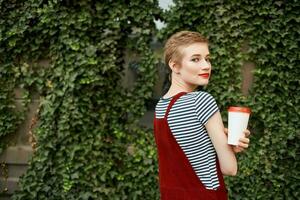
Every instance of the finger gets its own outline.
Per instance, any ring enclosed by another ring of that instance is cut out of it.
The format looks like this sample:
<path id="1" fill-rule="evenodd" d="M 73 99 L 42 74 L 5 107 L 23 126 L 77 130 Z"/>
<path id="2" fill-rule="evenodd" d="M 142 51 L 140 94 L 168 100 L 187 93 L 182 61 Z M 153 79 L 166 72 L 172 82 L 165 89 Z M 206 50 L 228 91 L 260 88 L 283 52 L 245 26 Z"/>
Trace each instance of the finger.
<path id="1" fill-rule="evenodd" d="M 242 132 L 244 133 L 246 137 L 249 137 L 251 133 L 247 128 L 245 131 Z"/>
<path id="2" fill-rule="evenodd" d="M 227 136 L 228 133 L 228 128 L 224 128 L 224 131 Z"/>
<path id="3" fill-rule="evenodd" d="M 250 140 L 249 138 L 241 138 L 240 137 L 239 142 L 244 143 L 245 143 L 249 144 Z"/>
<path id="4" fill-rule="evenodd" d="M 240 148 L 244 148 L 244 149 L 248 148 L 249 145 L 247 143 L 243 143 L 239 142 L 238 147 Z"/>
<path id="5" fill-rule="evenodd" d="M 235 145 L 234 150 L 235 153 L 239 153 L 243 151 L 244 151 L 244 149 L 238 146 L 236 146 Z"/>

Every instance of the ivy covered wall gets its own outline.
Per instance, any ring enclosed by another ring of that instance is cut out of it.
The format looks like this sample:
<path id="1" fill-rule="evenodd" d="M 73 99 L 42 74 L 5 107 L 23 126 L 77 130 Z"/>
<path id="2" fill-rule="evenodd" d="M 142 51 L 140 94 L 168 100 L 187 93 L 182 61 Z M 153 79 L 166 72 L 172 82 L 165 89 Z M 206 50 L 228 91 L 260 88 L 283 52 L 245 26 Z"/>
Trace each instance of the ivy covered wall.
<path id="1" fill-rule="evenodd" d="M 37 127 L 34 131 L 37 141 L 35 152 L 27 172 L 20 181 L 20 191 L 15 193 L 13 199 L 139 199 L 144 196 L 149 199 L 157 198 L 156 159 L 151 131 L 138 128 L 137 122 L 145 110 L 145 101 L 150 98 L 155 79 L 156 70 L 154 66 L 157 62 L 149 45 L 156 31 L 154 19 L 159 17 L 161 12 L 156 1 L 104 1 L 82 0 L 78 1 L 36 0 L 28 1 L 0 1 L 0 33 L 1 99 L 0 115 L 1 123 L 1 136 L 12 134 L 18 125 L 20 113 L 15 110 L 13 91 L 16 88 L 22 88 L 30 101 L 30 95 L 37 91 L 41 98 Z M 132 87 L 128 88 L 121 85 L 124 74 L 126 51 L 138 58 L 135 62 L 135 72 L 137 79 Z M 49 65 L 44 66 L 39 64 L 41 60 L 48 60 Z"/>
<path id="2" fill-rule="evenodd" d="M 299 142 L 300 136 L 298 120 L 300 116 L 299 98 L 299 29 L 299 2 L 295 0 L 287 1 L 212 1 L 194 0 L 174 1 L 174 7 L 164 13 L 163 18 L 167 26 L 157 34 L 153 20 L 162 17 L 157 1 L 110 1 L 100 2 L 91 0 L 67 1 L 51 0 L 6 1 L 0 0 L 0 134 L 1 140 L 0 145 L 5 146 L 5 138 L 14 132 L 23 119 L 26 110 L 18 112 L 13 101 L 15 88 L 22 88 L 25 108 L 33 94 L 37 92 L 41 98 L 37 127 L 34 131 L 37 141 L 37 146 L 28 171 L 20 180 L 20 191 L 16 192 L 12 199 L 158 199 L 156 154 L 151 130 L 141 129 L 136 123 L 145 111 L 145 103 L 151 96 L 157 73 L 156 66 L 157 60 L 149 46 L 153 37 L 164 39 L 179 30 L 197 30 L 209 38 L 213 69 L 213 76 L 207 90 L 216 98 L 226 122 L 226 108 L 230 105 L 246 105 L 251 107 L 253 112 L 250 122 L 252 132 L 250 149 L 239 157 L 239 173 L 237 177 L 226 178 L 231 199 L 297 199 L 299 195 Z M 131 88 L 124 87 L 122 80 L 125 63 L 125 51 L 138 58 L 133 67 L 138 78 Z M 255 65 L 253 85 L 247 96 L 241 93 L 242 81 L 241 71 L 246 62 Z M 47 60 L 48 65 L 41 65 L 41 60 Z"/>
<path id="3" fill-rule="evenodd" d="M 192 30 L 200 32 L 209 38 L 213 69 L 210 84 L 206 89 L 216 98 L 222 112 L 225 122 L 226 120 L 226 108 L 230 105 L 245 105 L 251 107 L 253 112 L 250 121 L 250 129 L 252 130 L 251 145 L 248 151 L 239 156 L 239 171 L 237 177 L 231 177 L 226 179 L 230 194 L 230 199 L 263 199 L 298 199 L 300 195 L 300 183 L 299 179 L 300 155 L 299 141 L 300 137 L 300 102 L 300 69 L 299 65 L 300 51 L 299 47 L 300 35 L 300 13 L 300 1 L 223 1 L 175 0 L 175 6 L 165 13 L 166 28 L 159 34 L 162 39 L 179 30 Z M 242 71 L 250 62 L 256 67 L 253 71 L 254 82 L 247 96 L 243 95 L 241 91 L 242 85 Z"/>

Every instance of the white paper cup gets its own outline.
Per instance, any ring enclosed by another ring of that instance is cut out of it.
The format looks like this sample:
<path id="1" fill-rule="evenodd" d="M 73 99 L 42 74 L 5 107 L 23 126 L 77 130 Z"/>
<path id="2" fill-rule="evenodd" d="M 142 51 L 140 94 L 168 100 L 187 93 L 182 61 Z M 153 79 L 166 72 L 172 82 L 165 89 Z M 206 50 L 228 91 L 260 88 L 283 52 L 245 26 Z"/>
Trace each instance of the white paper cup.
<path id="1" fill-rule="evenodd" d="M 250 108 L 246 107 L 229 107 L 228 112 L 228 144 L 233 145 L 238 145 L 239 141 L 240 138 L 243 137 L 243 130 L 244 132 L 247 128 L 248 123 L 250 114 L 251 112 Z"/>

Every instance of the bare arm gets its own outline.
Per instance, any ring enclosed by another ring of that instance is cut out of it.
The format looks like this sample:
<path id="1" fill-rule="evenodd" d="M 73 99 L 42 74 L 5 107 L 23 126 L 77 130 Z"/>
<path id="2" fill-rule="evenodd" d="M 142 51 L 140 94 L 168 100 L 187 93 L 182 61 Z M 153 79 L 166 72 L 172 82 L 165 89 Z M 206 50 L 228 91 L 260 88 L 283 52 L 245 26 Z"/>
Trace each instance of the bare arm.
<path id="1" fill-rule="evenodd" d="M 232 146 L 228 145 L 227 142 L 227 137 L 225 133 L 224 132 L 224 127 L 221 116 L 219 111 L 218 111 L 210 117 L 205 126 L 211 139 L 215 149 L 216 149 L 217 155 L 218 157 L 221 170 L 224 175 L 229 175 L 233 176 L 236 175 L 237 171 L 237 162 L 234 151 L 233 152 Z"/>

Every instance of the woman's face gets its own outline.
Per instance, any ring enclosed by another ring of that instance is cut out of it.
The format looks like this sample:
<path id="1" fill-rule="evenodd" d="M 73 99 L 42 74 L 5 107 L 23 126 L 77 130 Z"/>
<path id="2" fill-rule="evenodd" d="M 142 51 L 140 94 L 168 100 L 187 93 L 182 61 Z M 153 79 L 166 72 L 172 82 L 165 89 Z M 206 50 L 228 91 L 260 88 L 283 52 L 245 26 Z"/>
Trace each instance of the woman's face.
<path id="1" fill-rule="evenodd" d="M 184 83 L 189 85 L 192 87 L 203 86 L 208 84 L 211 73 L 211 64 L 209 58 L 209 53 L 208 44 L 206 43 L 195 43 L 181 49 L 182 58 L 180 63 L 179 64 L 178 71 L 177 73 L 181 79 Z"/>

